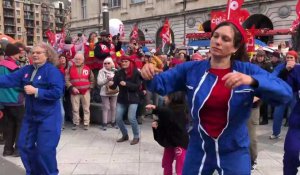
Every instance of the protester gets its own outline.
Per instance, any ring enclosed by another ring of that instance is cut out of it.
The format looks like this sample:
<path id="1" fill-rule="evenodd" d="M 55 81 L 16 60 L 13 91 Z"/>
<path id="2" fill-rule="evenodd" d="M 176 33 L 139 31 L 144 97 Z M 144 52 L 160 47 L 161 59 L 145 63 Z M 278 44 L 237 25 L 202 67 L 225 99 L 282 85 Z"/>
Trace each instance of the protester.
<path id="1" fill-rule="evenodd" d="M 173 175 L 172 169 L 173 170 L 172 166 L 173 160 L 176 160 L 176 165 L 175 167 L 177 175 L 181 175 L 182 173 L 183 165 L 188 144 L 189 139 L 187 131 L 187 124 L 188 122 L 185 99 L 185 96 L 183 92 L 176 92 L 165 97 L 165 101 L 166 107 L 158 107 L 150 104 L 146 106 L 146 109 L 152 110 L 153 114 L 158 115 L 158 120 L 155 120 L 152 124 L 154 138 L 160 145 L 164 147 L 164 151 L 162 161 L 162 166 L 164 169 L 164 175 Z"/>
<path id="2" fill-rule="evenodd" d="M 56 155 L 56 148 L 60 139 L 61 129 L 61 112 L 60 99 L 63 93 L 64 83 L 63 78 L 59 70 L 55 67 L 57 63 L 57 57 L 52 47 L 44 43 L 40 43 L 33 47 L 32 56 L 33 65 L 27 66 L 8 75 L 0 76 L 0 88 L 8 88 L 15 87 L 24 88 L 26 109 L 21 128 L 18 143 L 18 147 L 22 161 L 26 170 L 26 174 L 50 174 L 57 175 L 58 173 Z"/>
<path id="3" fill-rule="evenodd" d="M 78 52 L 75 56 L 74 59 L 74 65 L 71 66 L 66 73 L 65 78 L 67 88 L 71 93 L 71 99 L 73 115 L 73 125 L 72 129 L 75 130 L 77 129 L 80 123 L 80 118 L 79 114 L 80 104 L 82 104 L 83 112 L 84 116 L 83 118 L 84 130 L 88 130 L 90 122 L 90 89 L 92 89 L 93 88 L 95 84 L 95 80 L 93 72 L 91 71 L 89 67 L 84 64 L 84 57 L 83 53 Z"/>
<path id="4" fill-rule="evenodd" d="M 194 61 L 200 61 L 204 60 L 204 59 L 200 53 L 197 52 L 193 54 L 191 60 Z"/>
<path id="5" fill-rule="evenodd" d="M 20 51 L 20 56 L 19 54 L 20 58 L 19 57 L 18 61 L 21 67 L 25 66 L 30 64 L 30 60 L 29 59 L 26 51 L 26 47 L 23 43 L 19 42 L 17 42 L 13 44 L 18 47 Z"/>
<path id="6" fill-rule="evenodd" d="M 97 34 L 95 32 L 91 32 L 89 35 L 87 42 L 84 44 L 84 48 L 85 64 L 86 65 L 92 70 L 94 74 L 98 74 L 97 73 L 102 67 L 102 62 L 98 59 L 95 58 L 95 54 L 94 50 L 97 42 Z"/>
<path id="7" fill-rule="evenodd" d="M 248 61 L 245 44 L 246 36 L 244 29 L 238 23 L 232 22 L 222 22 L 213 30 L 210 45 L 211 59 L 197 62 L 189 62 L 178 65 L 171 69 L 163 73 L 156 75 L 158 72 L 151 63 L 146 64 L 141 71 L 143 79 L 152 81 L 147 81 L 147 88 L 151 91 L 157 92 L 162 95 L 168 94 L 177 91 L 186 91 L 189 105 L 191 108 L 191 115 L 193 119 L 193 129 L 189 132 L 190 139 L 183 170 L 183 175 L 200 174 L 211 174 L 216 170 L 220 174 L 240 175 L 245 174 L 250 174 L 250 169 L 249 140 L 247 127 L 247 123 L 250 113 L 254 95 L 273 104 L 277 104 L 287 103 L 292 97 L 291 88 L 285 82 L 263 70 L 255 65 L 242 61 Z"/>
<path id="8" fill-rule="evenodd" d="M 14 156 L 19 157 L 18 145 L 16 144 L 18 139 L 22 121 L 24 114 L 25 110 L 24 103 L 24 94 L 21 88 L 0 88 L 0 104 L 2 104 L 4 108 L 3 110 L 5 114 L 5 133 L 4 131 L 5 143 L 3 152 L 3 156 Z M 16 71 L 20 68 L 19 60 L 20 52 L 19 48 L 15 45 L 9 43 L 6 47 L 5 51 L 6 59 L 1 61 L 0 62 L 0 75 L 8 75 Z"/>
<path id="9" fill-rule="evenodd" d="M 116 89 L 118 86 L 120 90 L 117 101 L 117 105 L 116 122 L 122 133 L 122 137 L 116 141 L 119 142 L 123 142 L 128 140 L 129 138 L 127 130 L 123 120 L 123 116 L 126 110 L 129 110 L 127 116 L 132 128 L 133 134 L 133 140 L 129 143 L 132 145 L 139 143 L 139 139 L 140 137 L 139 132 L 139 128 L 136 117 L 136 113 L 139 101 L 139 89 L 141 84 L 140 73 L 136 68 L 133 60 L 129 56 L 125 55 L 121 57 L 121 65 L 122 69 L 117 72 L 116 73 L 113 79 L 113 84 L 111 83 L 109 84 L 111 89 Z"/>
<path id="10" fill-rule="evenodd" d="M 279 105 L 274 108 L 273 119 L 273 130 L 272 135 L 268 138 L 273 139 L 278 139 L 282 136 L 280 136 L 282 123 L 283 118 L 286 112 L 290 113 L 290 110 L 294 108 L 293 107 L 295 103 L 295 98 L 292 100 L 287 104 L 285 104 Z M 298 53 L 292 50 L 288 52 L 287 53 L 286 58 L 284 62 L 278 65 L 275 69 L 272 74 L 276 76 L 277 76 L 285 81 L 287 80 L 287 78 L 291 71 L 295 66 L 298 61 Z M 287 117 L 288 119 L 288 114 Z"/>
<path id="11" fill-rule="evenodd" d="M 298 171 L 298 169 L 297 169 L 300 165 L 299 155 L 300 149 L 300 137 L 299 139 L 300 131 L 300 99 L 299 101 L 300 95 L 300 65 L 295 65 L 293 69 L 290 69 L 291 73 L 288 75 L 287 82 L 289 83 L 293 90 L 297 95 L 296 94 L 297 101 L 295 106 L 293 109 L 289 119 L 289 128 L 285 139 L 284 150 L 284 156 L 283 163 L 284 165 L 283 170 L 284 170 L 283 174 L 286 175 L 296 175 Z M 287 56 L 287 57 L 292 55 L 288 51 Z M 288 62 L 287 65 L 290 64 L 288 65 L 294 64 Z"/>
<path id="12" fill-rule="evenodd" d="M 101 88 L 100 94 L 102 102 L 102 130 L 106 130 L 108 122 L 110 122 L 112 127 L 116 127 L 115 119 L 116 117 L 116 108 L 118 92 L 118 88 L 114 91 L 109 91 L 109 89 L 108 85 L 113 83 L 112 81 L 115 74 L 115 66 L 113 61 L 112 58 L 108 57 L 104 60 L 103 64 L 103 68 L 99 71 L 97 79 L 97 84 L 102 87 Z"/>
<path id="13" fill-rule="evenodd" d="M 115 52 L 113 47 L 112 49 L 113 44 L 112 46 L 109 36 L 110 38 L 110 34 L 108 32 L 104 31 L 100 33 L 101 38 L 100 39 L 96 44 L 96 45 L 94 50 L 95 58 L 99 60 L 97 62 L 101 65 L 100 69 L 102 68 L 103 62 L 105 58 L 110 57 L 115 55 Z"/>

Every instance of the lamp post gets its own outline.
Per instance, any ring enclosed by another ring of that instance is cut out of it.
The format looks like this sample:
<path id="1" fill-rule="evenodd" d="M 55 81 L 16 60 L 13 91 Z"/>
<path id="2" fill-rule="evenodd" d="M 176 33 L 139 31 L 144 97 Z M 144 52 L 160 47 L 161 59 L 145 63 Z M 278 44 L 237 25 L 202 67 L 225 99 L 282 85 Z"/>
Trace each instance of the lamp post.
<path id="1" fill-rule="evenodd" d="M 186 44 L 186 2 L 187 4 L 186 0 L 183 0 L 183 10 L 184 24 L 184 34 L 183 38 L 184 42 L 183 42 L 185 46 Z"/>
<path id="2" fill-rule="evenodd" d="M 103 30 L 107 30 L 105 31 L 109 33 L 109 15 L 108 8 L 108 4 L 109 3 L 106 2 L 102 3 L 103 12 L 102 10 L 103 18 Z"/>

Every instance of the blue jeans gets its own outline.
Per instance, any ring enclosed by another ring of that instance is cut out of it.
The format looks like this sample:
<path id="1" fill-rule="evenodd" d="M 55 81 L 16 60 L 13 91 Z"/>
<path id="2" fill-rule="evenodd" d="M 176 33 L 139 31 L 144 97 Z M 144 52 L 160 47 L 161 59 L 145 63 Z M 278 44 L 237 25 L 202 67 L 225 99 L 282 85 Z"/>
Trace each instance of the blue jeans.
<path id="1" fill-rule="evenodd" d="M 139 138 L 139 128 L 136 117 L 136 113 L 138 105 L 139 104 L 130 104 L 128 105 L 117 103 L 116 121 L 116 122 L 121 131 L 123 136 L 129 135 L 128 134 L 128 133 L 125 125 L 123 119 L 124 112 L 125 112 L 128 107 L 128 114 L 127 112 L 128 119 L 131 125 L 134 137 L 135 138 Z"/>
<path id="2" fill-rule="evenodd" d="M 295 105 L 296 98 L 295 94 L 294 97 L 292 101 L 287 104 L 279 105 L 280 106 L 275 106 L 273 116 L 273 135 L 276 136 L 280 134 L 281 133 L 281 129 L 283 117 L 286 109 L 288 109 L 287 118 L 288 118 L 291 112 L 291 111 Z"/>

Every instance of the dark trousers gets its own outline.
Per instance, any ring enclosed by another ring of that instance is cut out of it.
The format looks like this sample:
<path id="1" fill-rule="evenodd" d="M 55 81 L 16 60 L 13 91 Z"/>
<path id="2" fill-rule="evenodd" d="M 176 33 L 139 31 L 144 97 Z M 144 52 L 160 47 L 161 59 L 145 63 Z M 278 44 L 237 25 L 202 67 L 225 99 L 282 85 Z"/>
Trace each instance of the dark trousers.
<path id="1" fill-rule="evenodd" d="M 5 130 L 4 135 L 5 141 L 4 150 L 14 150 L 14 144 L 16 150 L 17 146 L 15 143 L 17 143 L 18 137 L 19 139 L 19 134 L 23 117 L 24 115 L 25 109 L 23 105 L 21 106 L 5 106 L 4 108 L 5 118 L 6 116 L 5 125 Z"/>
<path id="2" fill-rule="evenodd" d="M 298 167 L 300 166 L 299 156 L 300 146 L 300 140 L 299 136 L 300 132 L 300 129 L 296 128 L 289 128 L 285 139 L 284 150 L 284 157 L 283 161 L 284 169 L 283 167 L 284 173 L 282 174 L 287 175 L 296 175 L 298 171 Z"/>
<path id="3" fill-rule="evenodd" d="M 264 102 L 263 102 L 261 106 L 260 107 L 260 115 L 262 118 L 262 122 L 268 123 L 268 104 Z"/>

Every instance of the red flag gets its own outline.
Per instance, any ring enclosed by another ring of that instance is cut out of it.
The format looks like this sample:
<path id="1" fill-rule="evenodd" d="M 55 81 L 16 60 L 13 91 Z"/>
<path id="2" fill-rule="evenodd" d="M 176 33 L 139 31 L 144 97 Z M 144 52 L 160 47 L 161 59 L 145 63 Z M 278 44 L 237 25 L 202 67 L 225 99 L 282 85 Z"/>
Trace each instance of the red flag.
<path id="1" fill-rule="evenodd" d="M 296 7 L 296 12 L 299 19 L 300 16 L 300 0 L 298 0 Z"/>
<path id="2" fill-rule="evenodd" d="M 226 9 L 227 14 L 227 18 L 228 20 L 231 19 L 235 18 L 235 15 L 234 17 L 233 13 L 238 12 L 239 12 L 241 8 L 244 1 L 245 0 L 228 0 L 227 7 L 227 11 Z"/>
<path id="3" fill-rule="evenodd" d="M 298 0 L 296 7 L 296 13 L 298 17 L 294 20 L 291 27 L 290 26 L 290 31 L 294 31 L 296 29 L 300 22 L 300 0 Z"/>
<path id="4" fill-rule="evenodd" d="M 250 29 L 246 30 L 246 34 L 247 36 L 246 40 L 247 48 L 247 52 L 254 52 L 255 50 L 255 41 L 254 36 L 255 30 L 255 26 L 253 25 Z"/>
<path id="5" fill-rule="evenodd" d="M 226 21 L 226 12 L 224 11 L 211 11 L 211 30 L 212 30 L 219 24 L 224 21 Z"/>
<path id="6" fill-rule="evenodd" d="M 137 24 L 135 24 L 132 31 L 131 39 L 138 39 L 138 28 Z"/>
<path id="7" fill-rule="evenodd" d="M 167 42 L 167 44 L 171 44 L 172 42 L 172 40 L 170 32 L 170 25 L 168 19 L 166 19 L 161 31 L 160 36 L 162 39 L 163 47 Z"/>
<path id="8" fill-rule="evenodd" d="M 55 44 L 55 40 L 56 38 L 55 33 L 54 33 L 49 29 L 44 33 L 46 34 L 48 38 L 48 42 L 53 46 Z"/>

